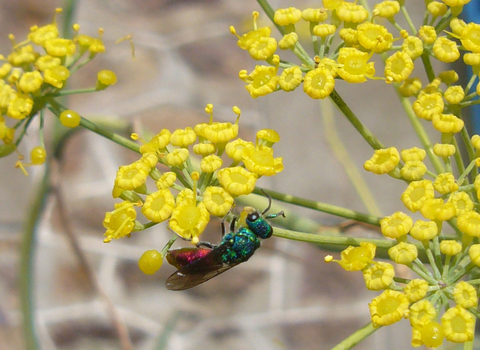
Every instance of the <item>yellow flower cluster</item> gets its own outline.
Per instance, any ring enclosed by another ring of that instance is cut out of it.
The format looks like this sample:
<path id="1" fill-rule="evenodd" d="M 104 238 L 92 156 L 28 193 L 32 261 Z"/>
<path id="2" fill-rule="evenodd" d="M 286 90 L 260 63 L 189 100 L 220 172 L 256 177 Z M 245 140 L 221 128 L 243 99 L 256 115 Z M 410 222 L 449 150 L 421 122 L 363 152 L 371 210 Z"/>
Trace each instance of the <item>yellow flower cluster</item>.
<path id="1" fill-rule="evenodd" d="M 338 28 L 341 21 L 345 27 L 338 32 L 342 41 L 340 50 L 332 50 L 329 46 L 332 41 L 323 37 L 318 28 L 311 32 L 321 44 L 315 67 L 302 66 L 304 90 L 314 99 L 312 84 L 316 73 L 323 75 L 320 80 L 325 88 L 327 82 L 339 77 L 349 82 L 361 82 L 374 75 L 373 63 L 369 72 L 368 62 L 374 54 L 385 54 L 384 79 L 398 90 L 410 116 L 422 129 L 424 124 L 439 132 L 439 143 L 434 145 L 424 142 L 425 149 L 415 147 L 399 151 L 394 147 L 377 149 L 371 158 L 364 163 L 365 170 L 377 174 L 386 174 L 406 182 L 406 188 L 400 198 L 409 213 L 399 211 L 380 220 L 381 231 L 384 237 L 395 242 L 388 248 L 388 255 L 394 263 L 404 265 L 413 271 L 416 278 L 397 276 L 393 264 L 374 261 L 377 246 L 363 241 L 342 251 L 340 261 L 329 256 L 324 260 L 336 262 L 347 271 L 362 271 L 367 289 L 383 292 L 369 304 L 373 327 L 389 325 L 407 317 L 412 328 L 412 346 L 439 347 L 444 340 L 459 343 L 473 341 L 476 320 L 480 315 L 477 310 L 479 281 L 474 273 L 480 266 L 480 215 L 478 211 L 480 200 L 480 135 L 469 136 L 462 118 L 462 108 L 478 103 L 480 87 L 477 81 L 480 70 L 480 24 L 466 23 L 458 17 L 468 0 L 426 1 L 426 16 L 423 25 L 418 30 L 411 26 L 409 31 L 402 29 L 395 20 L 401 1 L 384 1 L 376 5 L 370 16 L 362 6 L 339 0 L 325 1 L 325 9 L 309 10 L 305 20 L 314 19 L 311 29 L 321 25 L 323 33 L 327 33 L 327 27 L 318 23 L 330 19 L 330 23 Z M 457 61 L 462 56 L 465 64 L 472 67 L 473 77 L 464 87 L 458 84 L 459 77 L 455 71 L 446 71 L 436 74 L 431 66 L 425 65 L 429 83 L 422 87 L 421 78 L 411 77 L 415 60 L 421 57 L 424 62 L 433 59 L 446 63 Z M 402 42 L 396 47 L 392 46 L 394 38 L 383 25 L 375 21 L 381 17 L 387 18 L 399 32 Z M 464 165 L 456 139 L 464 139 L 470 162 Z M 315 98 L 325 98 L 330 92 L 324 88 Z M 349 75 L 351 67 L 356 67 L 357 76 Z M 326 59 L 333 60 L 328 66 L 322 64 Z M 273 65 L 280 59 L 272 56 Z M 430 140 L 427 136 L 420 133 L 423 140 Z M 413 213 L 422 218 L 414 220 Z M 323 15 L 316 18 L 313 13 Z"/>
<path id="2" fill-rule="evenodd" d="M 264 61 L 269 65 L 256 65 L 255 69 L 249 73 L 245 70 L 240 71 L 239 77 L 247 83 L 246 88 L 253 98 L 266 95 L 279 90 L 289 92 L 294 90 L 303 83 L 303 91 L 313 99 L 322 99 L 328 97 L 334 89 L 336 79 L 342 79 L 350 83 L 362 83 L 369 79 L 383 79 L 388 83 L 402 83 L 401 91 L 407 96 L 414 96 L 418 98 L 414 111 L 420 117 L 431 121 L 433 114 L 443 109 L 439 87 L 434 88 L 430 85 L 421 91 L 421 86 L 416 85 L 418 80 L 410 77 L 414 69 L 414 61 L 425 54 L 442 62 L 450 63 L 460 59 L 460 49 L 465 51 L 464 62 L 478 72 L 480 65 L 480 44 L 478 40 L 480 25 L 473 23 L 467 24 L 457 17 L 468 0 L 462 1 L 426 1 L 426 14 L 431 17 L 430 24 L 437 20 L 438 26 L 425 25 L 416 30 L 413 26 L 408 30 L 404 29 L 395 21 L 395 17 L 400 11 L 400 1 L 383 1 L 375 6 L 371 14 L 362 5 L 342 0 L 323 1 L 324 8 L 309 8 L 302 10 L 293 7 L 275 10 L 273 20 L 277 26 L 281 26 L 283 36 L 278 42 L 271 35 L 271 29 L 267 27 L 257 28 L 258 12 L 253 13 L 254 29 L 240 36 L 232 25 L 229 31 L 238 37 L 238 46 L 249 53 L 254 60 Z M 450 85 L 454 82 L 441 79 L 448 87 L 443 93 L 448 104 L 456 104 L 470 100 L 475 96 L 468 96 L 461 87 Z M 308 25 L 311 34 L 314 57 L 310 57 L 299 42 L 296 26 Z M 284 50 L 291 49 L 300 60 L 301 64 L 291 63 L 280 59 L 277 49 Z M 372 55 L 381 55 L 385 57 L 383 77 L 376 77 Z M 386 18 L 398 32 L 396 39 L 385 25 Z M 452 33 L 440 35 L 449 22 Z M 400 47 L 392 47 L 395 40 L 402 40 Z M 440 128 L 444 128 L 444 123 L 440 121 Z"/>
<path id="3" fill-rule="evenodd" d="M 101 39 L 78 33 L 80 28 L 78 24 L 74 25 L 75 35 L 73 39 L 61 38 L 56 22 L 55 17 L 52 23 L 41 27 L 32 26 L 26 40 L 18 44 L 13 34 L 9 35 L 12 45 L 12 51 L 6 56 L 0 55 L 0 90 L 0 157 L 7 156 L 15 151 L 20 143 L 33 119 L 38 115 L 42 119 L 40 133 L 43 134 L 43 126 L 44 110 L 49 109 L 56 115 L 65 126 L 74 127 L 80 124 L 80 117 L 75 111 L 69 111 L 55 99 L 61 95 L 71 94 L 76 92 L 63 90 L 67 81 L 72 74 L 94 58 L 97 54 L 105 51 L 105 47 Z M 24 166 L 43 164 L 46 156 L 43 139 L 41 135 L 41 145 L 32 149 L 30 154 L 31 164 L 25 164 L 21 163 L 22 155 L 16 165 L 25 172 Z M 99 73 L 96 88 L 91 91 L 106 89 L 105 88 L 116 83 L 116 77 L 113 72 L 104 70 Z M 87 56 L 83 62 L 78 62 L 83 56 Z M 60 117 L 60 114 L 65 111 L 69 112 Z M 62 9 L 57 9 L 55 13 L 60 13 Z M 100 36 L 103 30 L 99 30 Z"/>
<path id="4" fill-rule="evenodd" d="M 192 128 L 179 129 L 172 132 L 164 128 L 148 142 L 143 144 L 140 149 L 142 157 L 133 163 L 119 168 L 114 184 L 113 197 L 124 199 L 123 204 L 116 205 L 115 210 L 106 214 L 104 224 L 106 230 L 104 243 L 130 235 L 132 231 L 140 231 L 153 224 L 168 220 L 169 227 L 181 237 L 195 244 L 199 242 L 199 236 L 208 224 L 211 215 L 222 217 L 228 214 L 234 204 L 235 197 L 251 193 L 255 187 L 257 179 L 263 176 L 273 176 L 283 170 L 282 158 L 274 158 L 272 145 L 280 140 L 278 133 L 271 129 L 264 129 L 257 132 L 256 144 L 238 138 L 240 111 L 239 107 L 232 107 L 237 116 L 235 124 L 213 122 L 213 106 L 209 104 L 205 110 L 210 116 L 210 122 L 197 124 Z M 137 221 L 133 206 L 140 206 L 142 214 L 151 222 L 144 225 Z M 156 191 L 147 190 L 147 182 L 149 178 L 155 182 Z M 157 163 L 167 169 L 163 173 L 156 167 Z M 222 166 L 228 161 L 228 166 Z"/>

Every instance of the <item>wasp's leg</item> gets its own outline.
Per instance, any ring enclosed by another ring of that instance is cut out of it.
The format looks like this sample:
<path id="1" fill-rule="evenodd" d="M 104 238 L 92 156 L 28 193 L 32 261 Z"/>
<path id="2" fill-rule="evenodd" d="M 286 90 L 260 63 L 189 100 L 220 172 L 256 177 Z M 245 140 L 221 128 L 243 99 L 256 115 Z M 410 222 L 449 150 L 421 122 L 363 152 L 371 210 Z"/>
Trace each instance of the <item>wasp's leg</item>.
<path id="1" fill-rule="evenodd" d="M 266 219 L 270 219 L 275 218 L 279 216 L 281 216 L 285 217 L 285 215 L 283 211 L 278 212 L 280 213 L 272 214 L 265 216 Z"/>

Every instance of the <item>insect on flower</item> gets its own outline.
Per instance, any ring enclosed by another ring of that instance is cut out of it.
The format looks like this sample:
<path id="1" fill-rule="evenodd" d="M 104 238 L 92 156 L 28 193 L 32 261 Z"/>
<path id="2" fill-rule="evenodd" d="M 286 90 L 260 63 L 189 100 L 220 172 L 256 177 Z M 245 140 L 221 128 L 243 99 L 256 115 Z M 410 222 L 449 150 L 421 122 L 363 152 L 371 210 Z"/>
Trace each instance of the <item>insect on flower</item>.
<path id="1" fill-rule="evenodd" d="M 220 244 L 216 246 L 206 242 L 200 242 L 196 248 L 182 248 L 168 251 L 166 255 L 167 261 L 172 265 L 179 269 L 167 278 L 166 285 L 167 289 L 177 291 L 189 289 L 209 280 L 239 264 L 248 260 L 260 246 L 260 238 L 265 239 L 270 238 L 273 232 L 273 227 L 265 220 L 281 216 L 285 216 L 283 211 L 276 214 L 263 215 L 271 208 L 271 198 L 267 195 L 269 199 L 269 203 L 266 209 L 261 213 L 251 207 L 245 207 L 240 216 L 240 222 L 239 227 L 235 230 L 236 218 L 233 219 L 230 224 L 230 232 L 225 235 L 225 222 L 222 222 L 222 230 L 223 238 Z"/>

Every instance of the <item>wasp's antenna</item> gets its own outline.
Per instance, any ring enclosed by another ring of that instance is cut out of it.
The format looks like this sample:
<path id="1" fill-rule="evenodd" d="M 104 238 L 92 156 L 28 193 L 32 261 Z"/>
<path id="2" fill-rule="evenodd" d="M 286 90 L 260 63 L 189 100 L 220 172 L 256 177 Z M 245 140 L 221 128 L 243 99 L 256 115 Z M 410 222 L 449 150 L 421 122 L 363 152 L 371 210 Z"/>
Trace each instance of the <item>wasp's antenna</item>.
<path id="1" fill-rule="evenodd" d="M 230 224 L 230 232 L 235 232 L 235 229 L 236 217 L 233 217 L 233 218 Z"/>
<path id="2" fill-rule="evenodd" d="M 261 189 L 262 193 L 268 198 L 268 205 L 266 209 L 261 213 L 262 215 L 262 216 L 267 212 L 268 212 L 271 207 L 272 202 L 272 198 L 271 197 L 265 190 Z"/>

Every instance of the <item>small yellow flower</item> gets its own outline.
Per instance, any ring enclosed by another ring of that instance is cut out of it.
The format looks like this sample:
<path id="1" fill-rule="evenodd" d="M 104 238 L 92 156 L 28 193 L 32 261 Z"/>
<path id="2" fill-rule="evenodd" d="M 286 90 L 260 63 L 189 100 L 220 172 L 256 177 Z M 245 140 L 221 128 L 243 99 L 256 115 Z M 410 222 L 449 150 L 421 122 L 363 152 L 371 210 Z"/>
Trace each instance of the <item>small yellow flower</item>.
<path id="1" fill-rule="evenodd" d="M 138 162 L 142 163 L 149 169 L 150 169 L 154 168 L 158 161 L 158 158 L 156 154 L 152 152 L 150 153 L 146 153 L 141 155 L 143 156 L 138 160 Z"/>
<path id="2" fill-rule="evenodd" d="M 109 243 L 113 239 L 118 239 L 126 236 L 129 237 L 135 225 L 136 213 L 132 203 L 125 201 L 124 202 L 115 204 L 115 210 L 111 212 L 107 212 L 104 219 L 103 224 L 106 229 L 105 237 L 104 242 Z"/>
<path id="3" fill-rule="evenodd" d="M 276 89 L 279 77 L 276 75 L 277 71 L 277 67 L 267 66 L 263 66 L 257 65 L 252 73 L 248 75 L 246 71 L 240 71 L 239 77 L 249 84 L 245 86 L 251 97 L 255 98 L 269 94 L 275 91 Z"/>
<path id="4" fill-rule="evenodd" d="M 376 53 L 382 53 L 386 51 L 390 50 L 393 43 L 393 35 L 388 32 L 387 28 L 382 25 L 372 23 L 367 21 L 357 26 L 357 31 L 358 41 L 362 47 L 367 50 L 371 50 Z"/>
<path id="5" fill-rule="evenodd" d="M 198 237 L 205 229 L 210 219 L 210 215 L 203 202 L 197 203 L 195 202 L 195 198 L 187 197 L 179 203 L 177 197 L 177 204 L 174 208 L 169 223 L 169 227 L 177 234 L 181 237 L 187 240 L 191 240 L 194 244 L 198 243 Z"/>
<path id="6" fill-rule="evenodd" d="M 243 153 L 246 148 L 251 148 L 253 149 L 255 147 L 252 142 L 248 142 L 241 139 L 242 138 L 238 138 L 234 140 L 227 143 L 225 147 L 225 150 L 228 156 L 229 157 L 233 159 L 237 163 L 243 160 Z"/>
<path id="7" fill-rule="evenodd" d="M 446 38 L 447 37 L 438 37 L 433 46 L 433 51 L 435 56 L 438 60 L 442 62 L 449 63 L 456 61 L 460 57 L 460 53 L 455 42 Z"/>
<path id="8" fill-rule="evenodd" d="M 413 62 L 409 55 L 401 51 L 400 51 L 387 58 L 385 63 L 385 67 L 384 74 L 387 82 L 395 82 L 399 83 L 405 81 L 409 77 L 413 70 L 414 66 Z"/>
<path id="9" fill-rule="evenodd" d="M 250 31 L 247 33 L 242 35 L 242 37 L 237 36 L 239 40 L 238 40 L 237 44 L 240 48 L 244 50 L 248 50 L 253 43 L 258 41 L 259 40 L 263 37 L 270 37 L 271 31 L 272 30 L 268 27 L 261 27 L 256 30 L 252 31 Z M 230 31 L 234 34 L 236 35 L 236 34 L 233 27 L 230 27 Z"/>
<path id="10" fill-rule="evenodd" d="M 347 47 L 352 47 L 358 45 L 359 45 L 358 36 L 358 34 L 356 30 L 352 28 L 344 28 L 340 29 L 339 34 L 340 38 L 344 41 Z"/>
<path id="11" fill-rule="evenodd" d="M 408 181 L 414 181 L 422 179 L 427 170 L 427 168 L 425 164 L 421 161 L 416 160 L 414 161 L 407 161 L 400 171 L 402 178 Z"/>
<path id="12" fill-rule="evenodd" d="M 262 37 L 253 42 L 248 49 L 248 51 L 251 57 L 256 60 L 266 60 L 272 56 L 275 52 L 277 48 L 277 42 L 275 38 L 269 37 Z"/>
<path id="13" fill-rule="evenodd" d="M 0 78 L 4 78 L 10 73 L 12 69 L 12 65 L 8 63 L 5 63 L 0 66 Z M 4 81 L 3 82 L 4 84 Z"/>
<path id="14" fill-rule="evenodd" d="M 222 166 L 223 162 L 221 158 L 215 155 L 210 155 L 205 157 L 201 160 L 200 167 L 202 171 L 203 172 L 208 173 L 212 173 L 219 169 Z"/>
<path id="15" fill-rule="evenodd" d="M 422 55 L 423 51 L 423 42 L 418 37 L 414 36 L 408 36 L 403 42 L 401 47 L 403 52 L 407 54 L 413 60 L 414 60 Z"/>
<path id="16" fill-rule="evenodd" d="M 412 107 L 417 117 L 427 120 L 432 120 L 433 116 L 442 113 L 444 108 L 444 102 L 441 93 L 421 93 L 413 104 Z"/>
<path id="17" fill-rule="evenodd" d="M 134 163 L 127 165 L 119 167 L 119 170 L 117 172 L 115 182 L 115 186 L 123 190 L 134 190 L 140 187 L 145 183 L 149 173 L 151 169 L 144 164 L 140 162 L 134 162 Z"/>
<path id="18" fill-rule="evenodd" d="M 162 129 L 159 134 L 158 134 L 152 138 L 149 142 L 145 144 L 140 147 L 140 151 L 143 155 L 145 153 L 156 152 L 161 152 L 165 151 L 166 147 L 169 143 L 171 134 L 169 130 L 167 129 Z"/>
<path id="19" fill-rule="evenodd" d="M 29 115 L 32 110 L 33 106 L 33 100 L 26 95 L 16 93 L 14 97 L 9 100 L 8 108 L 6 113 L 10 118 L 21 120 L 25 118 Z"/>
<path id="20" fill-rule="evenodd" d="M 184 148 L 175 148 L 171 153 L 167 154 L 165 159 L 168 165 L 172 167 L 174 167 L 183 168 L 184 164 L 184 163 L 189 157 L 189 153 L 188 149 Z"/>
<path id="21" fill-rule="evenodd" d="M 163 263 L 163 257 L 161 253 L 156 250 L 148 250 L 143 253 L 138 262 L 139 269 L 145 274 L 151 275 L 160 269 Z"/>
<path id="22" fill-rule="evenodd" d="M 399 88 L 399 93 L 404 97 L 409 97 L 416 96 L 419 92 L 421 90 L 422 86 L 421 80 L 418 78 L 409 78 L 402 82 L 402 83 Z"/>
<path id="23" fill-rule="evenodd" d="M 323 99 L 329 96 L 333 90 L 335 84 L 335 80 L 331 72 L 326 67 L 320 67 L 310 71 L 305 75 L 304 80 L 303 87 L 306 94 L 312 98 L 317 99 Z"/>
<path id="24" fill-rule="evenodd" d="M 451 144 L 435 144 L 433 148 L 433 150 L 434 154 L 440 157 L 445 158 L 453 156 L 456 152 L 455 146 Z"/>
<path id="25" fill-rule="evenodd" d="M 216 152 L 217 148 L 216 148 L 215 144 L 212 143 L 208 141 L 206 141 L 194 145 L 193 148 L 193 152 L 198 155 L 207 156 Z"/>
<path id="26" fill-rule="evenodd" d="M 43 78 L 39 71 L 33 71 L 31 72 L 27 72 L 23 74 L 19 81 L 18 85 L 21 90 L 26 93 L 31 93 L 39 90 L 43 83 Z"/>
<path id="27" fill-rule="evenodd" d="M 278 133 L 273 129 L 262 129 L 256 132 L 256 144 L 260 146 L 260 145 L 268 147 L 271 147 L 276 143 L 280 141 L 280 137 Z"/>
<path id="28" fill-rule="evenodd" d="M 429 300 L 424 299 L 417 302 L 410 306 L 409 311 L 409 320 L 412 327 L 420 326 L 425 324 L 435 319 L 437 314 L 434 306 Z"/>
<path id="29" fill-rule="evenodd" d="M 156 181 L 156 186 L 158 190 L 166 189 L 172 187 L 175 182 L 177 178 L 176 174 L 173 172 L 165 172 L 160 178 L 160 179 Z"/>
<path id="30" fill-rule="evenodd" d="M 373 258 L 375 257 L 376 247 L 373 243 L 367 242 L 361 242 L 359 247 L 350 246 L 341 252 L 341 261 L 336 261 L 341 267 L 347 271 L 357 271 L 361 270 L 373 262 Z"/>
<path id="31" fill-rule="evenodd" d="M 151 221 L 156 223 L 162 222 L 166 220 L 171 216 L 173 209 L 175 205 L 175 200 L 173 196 L 168 188 L 164 189 L 161 189 L 147 196 L 141 210 L 145 217 Z"/>
<path id="32" fill-rule="evenodd" d="M 390 258 L 394 261 L 399 264 L 408 265 L 412 263 L 418 256 L 418 251 L 415 245 L 403 242 L 400 243 L 392 247 L 388 250 L 388 254 Z"/>
<path id="33" fill-rule="evenodd" d="M 382 233 L 385 237 L 394 238 L 399 238 L 405 235 L 409 232 L 412 227 L 413 223 L 412 219 L 407 215 L 402 212 L 397 212 L 389 216 L 385 217 L 380 220 L 381 229 Z"/>
<path id="34" fill-rule="evenodd" d="M 479 198 L 480 200 L 480 174 L 478 175 L 477 175 L 474 181 L 474 189 L 476 190 L 477 194 L 477 198 Z"/>
<path id="35" fill-rule="evenodd" d="M 444 94 L 444 97 L 447 102 L 451 104 L 459 104 L 463 100 L 465 96 L 465 92 L 463 88 L 459 85 L 454 85 L 456 86 L 452 86 L 448 87 Z"/>
<path id="36" fill-rule="evenodd" d="M 410 231 L 411 237 L 417 240 L 422 241 L 431 240 L 438 235 L 438 228 L 437 224 L 433 221 L 417 220 Z"/>
<path id="37" fill-rule="evenodd" d="M 53 39 L 57 38 L 59 35 L 58 29 L 55 23 L 47 25 L 41 27 L 35 26 L 34 26 L 30 29 L 30 33 L 28 35 L 28 39 L 34 43 L 38 45 L 43 46 L 46 40 Z"/>
<path id="38" fill-rule="evenodd" d="M 425 25 L 420 27 L 418 33 L 418 35 L 422 41 L 426 44 L 432 44 L 436 41 L 437 37 L 436 31 L 434 27 Z"/>
<path id="39" fill-rule="evenodd" d="M 420 210 L 426 200 L 429 199 L 434 198 L 434 190 L 433 183 L 428 180 L 423 180 L 419 181 L 414 181 L 409 184 L 407 188 L 402 195 L 401 199 L 404 204 L 406 208 L 413 212 Z"/>
<path id="40" fill-rule="evenodd" d="M 435 190 L 441 194 L 445 194 L 449 193 L 454 192 L 458 189 L 458 185 L 455 181 L 455 178 L 453 174 L 448 172 L 449 173 L 442 173 L 438 175 L 434 182 L 434 186 Z"/>
<path id="41" fill-rule="evenodd" d="M 32 45 L 26 45 L 18 49 L 13 50 L 12 53 L 8 55 L 8 60 L 13 66 L 20 67 L 33 63 L 39 57 L 39 53 L 35 52 Z"/>
<path id="42" fill-rule="evenodd" d="M 386 18 L 391 18 L 400 11 L 400 6 L 398 1 L 383 1 L 380 3 L 375 5 L 374 9 L 372 13 L 375 16 Z"/>
<path id="43" fill-rule="evenodd" d="M 382 294 L 372 300 L 369 306 L 373 327 L 376 327 L 390 325 L 401 320 L 408 309 L 409 303 L 407 297 L 401 292 L 390 290 L 385 290 Z"/>
<path id="44" fill-rule="evenodd" d="M 438 76 L 444 84 L 445 83 L 448 87 L 459 80 L 459 76 L 457 72 L 454 70 L 449 70 L 445 71 L 442 71 Z"/>
<path id="45" fill-rule="evenodd" d="M 445 255 L 452 256 L 456 255 L 460 253 L 462 249 L 462 245 L 458 242 L 454 240 L 442 240 L 440 243 L 440 252 Z"/>
<path id="46" fill-rule="evenodd" d="M 394 268 L 390 263 L 379 262 L 369 267 L 362 270 L 367 289 L 372 290 L 381 290 L 387 288 L 393 281 L 395 274 Z"/>
<path id="47" fill-rule="evenodd" d="M 426 151 L 423 149 L 415 147 L 408 149 L 404 149 L 400 152 L 401 158 L 404 162 L 415 161 L 422 161 L 425 159 L 426 155 Z"/>
<path id="48" fill-rule="evenodd" d="M 372 55 L 354 48 L 342 48 L 339 50 L 338 63 L 341 65 L 337 73 L 346 81 L 352 83 L 360 83 L 365 82 L 367 77 L 372 78 L 375 74 L 374 62 L 368 62 Z"/>
<path id="49" fill-rule="evenodd" d="M 52 68 L 49 68 L 45 69 L 44 74 L 44 78 L 45 82 L 59 89 L 63 88 L 64 84 L 64 82 L 68 79 L 70 75 L 70 71 L 65 66 L 59 65 Z"/>
<path id="50" fill-rule="evenodd" d="M 381 149 L 375 150 L 374 155 L 368 160 L 364 164 L 365 170 L 372 172 L 379 175 L 388 173 L 395 169 L 398 164 L 400 160 L 399 154 L 396 148 L 391 147 L 386 149 Z"/>
<path id="51" fill-rule="evenodd" d="M 480 244 L 474 244 L 472 245 L 471 245 L 468 251 L 470 259 L 475 265 L 480 266 Z"/>
<path id="52" fill-rule="evenodd" d="M 339 19 L 345 22 L 354 23 L 361 23 L 365 21 L 368 17 L 368 12 L 363 6 L 352 3 L 344 2 L 336 9 L 336 13 Z"/>
<path id="53" fill-rule="evenodd" d="M 170 142 L 173 146 L 180 147 L 187 147 L 192 144 L 196 141 L 196 135 L 192 128 L 188 127 L 184 129 L 178 129 L 173 132 L 170 137 Z"/>
<path id="54" fill-rule="evenodd" d="M 344 0 L 323 0 L 323 5 L 326 9 L 330 10 L 334 10 L 341 6 L 344 2 Z"/>
<path id="55" fill-rule="evenodd" d="M 278 43 L 278 47 L 283 50 L 290 49 L 294 47 L 294 46 L 298 41 L 298 34 L 295 32 L 291 32 L 289 33 L 284 35 L 280 41 Z"/>
<path id="56" fill-rule="evenodd" d="M 474 336 L 475 326 L 475 319 L 473 315 L 463 308 L 459 306 L 448 309 L 441 318 L 441 322 L 443 327 L 444 327 L 445 337 L 448 341 L 458 343 L 464 343 L 473 340 Z"/>
<path id="57" fill-rule="evenodd" d="M 217 146 L 217 147 L 225 144 L 238 136 L 238 126 L 240 115 L 238 107 L 238 113 L 237 118 L 235 123 L 233 124 L 229 122 L 227 123 L 213 122 L 213 113 L 210 113 L 210 123 L 205 125 L 202 131 L 202 136 Z"/>
<path id="58" fill-rule="evenodd" d="M 294 24 L 299 21 L 302 17 L 302 11 L 293 7 L 288 7 L 290 8 L 282 9 L 278 9 L 274 14 L 274 22 L 279 25 L 286 26 L 292 24 Z"/>
<path id="59" fill-rule="evenodd" d="M 328 17 L 328 13 L 327 13 L 326 9 L 322 8 L 318 9 L 308 8 L 302 11 L 302 18 L 306 21 L 314 23 L 317 23 L 325 21 Z"/>
<path id="60" fill-rule="evenodd" d="M 471 308 L 473 307 L 477 307 L 478 303 L 478 298 L 476 289 L 470 284 L 464 281 L 461 281 L 456 284 L 452 294 L 455 302 L 457 305 L 465 309 Z"/>
<path id="61" fill-rule="evenodd" d="M 44 42 L 45 49 L 49 55 L 57 57 L 71 56 L 75 53 L 76 47 L 75 43 L 71 40 L 62 38 L 55 38 L 53 39 L 49 39 Z"/>
<path id="62" fill-rule="evenodd" d="M 327 36 L 332 35 L 336 32 L 337 27 L 334 25 L 326 23 L 322 23 L 315 26 L 312 31 L 313 35 L 318 36 L 322 38 L 326 38 Z"/>
<path id="63" fill-rule="evenodd" d="M 443 3 L 436 1 L 431 1 L 427 6 L 427 10 L 435 17 L 440 17 L 444 15 L 447 11 L 448 10 L 447 6 Z"/>
<path id="64" fill-rule="evenodd" d="M 294 90 L 301 84 L 303 77 L 302 72 L 298 66 L 293 66 L 295 67 L 290 67 L 284 70 L 280 76 L 278 83 L 282 90 L 289 92 Z"/>
<path id="65" fill-rule="evenodd" d="M 245 148 L 243 152 L 243 161 L 247 169 L 251 172 L 260 176 L 271 176 L 275 175 L 283 170 L 283 157 L 273 158 L 273 149 L 266 146 L 261 145 L 254 148 Z"/>
<path id="66" fill-rule="evenodd" d="M 480 237 L 480 214 L 474 211 L 470 211 L 458 217 L 457 221 L 458 229 L 464 233 L 470 236 L 476 237 Z"/>
<path id="67" fill-rule="evenodd" d="M 412 279 L 404 288 L 404 292 L 406 295 L 410 303 L 414 303 L 424 298 L 426 295 L 429 287 L 428 282 L 422 279 Z"/>
<path id="68" fill-rule="evenodd" d="M 461 33 L 466 26 L 466 23 L 461 19 L 457 17 L 452 17 L 450 21 L 450 27 L 453 33 L 460 37 Z"/>
<path id="69" fill-rule="evenodd" d="M 421 214 L 426 218 L 430 220 L 446 221 L 450 219 L 455 216 L 456 210 L 452 203 L 448 201 L 446 203 L 440 198 L 435 198 L 433 199 L 427 199 L 424 203 L 420 210 Z"/>
<path id="70" fill-rule="evenodd" d="M 219 181 L 223 188 L 228 192 L 234 197 L 251 193 L 254 189 L 257 178 L 254 174 L 245 169 L 241 167 L 233 167 L 229 168 L 226 168 L 219 170 L 217 175 Z"/>
<path id="71" fill-rule="evenodd" d="M 432 123 L 435 129 L 443 133 L 456 133 L 460 132 L 463 128 L 464 124 L 463 120 L 458 118 L 452 114 L 435 114 L 432 118 Z"/>
<path id="72" fill-rule="evenodd" d="M 223 217 L 229 212 L 232 207 L 234 203 L 234 199 L 224 188 L 220 187 L 212 186 L 208 186 L 203 194 L 203 202 L 206 208 L 211 214 L 219 217 Z"/>
<path id="73" fill-rule="evenodd" d="M 461 32 L 461 36 L 460 38 L 461 42 L 465 49 L 471 51 L 475 53 L 480 53 L 480 24 L 475 23 L 471 22 L 466 25 Z"/>
<path id="74" fill-rule="evenodd" d="M 457 217 L 466 213 L 473 210 L 474 206 L 473 202 L 468 194 L 462 191 L 460 191 L 455 193 L 448 199 L 452 203 L 456 210 L 456 212 L 455 216 L 457 216 Z"/>

